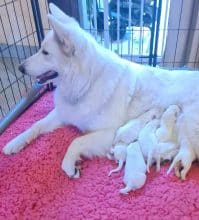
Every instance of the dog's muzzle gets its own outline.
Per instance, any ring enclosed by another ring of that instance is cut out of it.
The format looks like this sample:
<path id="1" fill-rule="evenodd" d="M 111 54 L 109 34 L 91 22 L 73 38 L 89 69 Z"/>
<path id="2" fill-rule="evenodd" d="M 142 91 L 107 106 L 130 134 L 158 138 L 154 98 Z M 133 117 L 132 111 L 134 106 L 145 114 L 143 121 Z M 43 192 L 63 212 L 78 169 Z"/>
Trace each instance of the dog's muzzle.
<path id="1" fill-rule="evenodd" d="M 47 82 L 49 80 L 56 78 L 58 75 L 58 73 L 54 71 L 50 71 L 46 72 L 36 77 L 36 79 L 39 84 L 43 84 Z"/>

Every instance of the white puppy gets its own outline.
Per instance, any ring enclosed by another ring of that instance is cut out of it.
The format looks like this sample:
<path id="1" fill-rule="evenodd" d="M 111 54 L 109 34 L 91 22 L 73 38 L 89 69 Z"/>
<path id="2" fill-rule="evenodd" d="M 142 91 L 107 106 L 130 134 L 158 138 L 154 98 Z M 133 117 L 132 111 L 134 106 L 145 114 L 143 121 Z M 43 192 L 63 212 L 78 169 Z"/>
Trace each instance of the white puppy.
<path id="1" fill-rule="evenodd" d="M 161 120 L 155 119 L 145 125 L 145 126 L 140 132 L 138 140 L 144 157 L 147 161 L 147 170 L 149 173 L 149 167 L 151 166 L 152 162 L 153 156 L 155 152 L 157 144 L 157 139 L 155 133 L 156 130 L 159 125 L 160 121 Z"/>
<path id="2" fill-rule="evenodd" d="M 123 143 L 129 144 L 132 142 L 133 142 L 138 138 L 140 130 L 145 126 L 145 124 L 155 118 L 159 118 L 162 112 L 160 109 L 161 108 L 154 108 L 152 109 L 147 111 L 136 119 L 131 120 L 123 126 L 118 129 L 116 133 L 116 135 L 114 141 L 115 144 L 121 142 L 125 142 Z"/>
<path id="3" fill-rule="evenodd" d="M 120 193 L 125 194 L 127 194 L 129 191 L 138 189 L 142 187 L 145 184 L 146 180 L 146 165 L 138 142 L 135 142 L 127 146 L 127 155 L 126 160 L 124 177 L 123 181 L 126 186 L 126 187 L 120 190 Z"/>
<path id="4" fill-rule="evenodd" d="M 163 114 L 161 118 L 160 125 L 156 132 L 156 135 L 158 142 L 165 142 L 172 141 L 176 141 L 176 123 L 177 117 L 178 117 L 180 112 L 181 112 L 180 108 L 176 105 L 170 105 Z"/>
<path id="5" fill-rule="evenodd" d="M 120 145 L 116 145 L 113 149 L 112 147 L 111 152 L 112 153 L 114 158 L 117 163 L 118 161 L 118 167 L 114 169 L 109 172 L 108 176 L 111 176 L 111 174 L 120 170 L 121 170 L 123 165 L 126 160 L 126 157 L 127 145 L 123 144 L 118 144 Z"/>
<path id="6" fill-rule="evenodd" d="M 178 150 L 177 141 L 177 133 L 176 122 L 181 110 L 178 105 L 170 105 L 163 114 L 161 118 L 160 125 L 160 127 L 156 130 L 155 134 L 156 134 L 158 145 L 157 143 L 156 151 L 154 156 L 156 161 L 156 166 L 158 172 L 160 169 L 160 165 L 161 159 L 166 160 L 164 159 L 170 160 L 175 156 Z"/>

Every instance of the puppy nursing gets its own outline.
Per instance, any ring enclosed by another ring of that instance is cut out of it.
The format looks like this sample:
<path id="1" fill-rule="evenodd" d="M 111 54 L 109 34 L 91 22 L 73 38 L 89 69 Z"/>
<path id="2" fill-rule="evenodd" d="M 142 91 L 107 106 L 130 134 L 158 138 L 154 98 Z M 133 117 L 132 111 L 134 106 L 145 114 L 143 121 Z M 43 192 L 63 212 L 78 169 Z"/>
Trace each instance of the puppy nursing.
<path id="1" fill-rule="evenodd" d="M 135 142 L 129 145 L 128 144 L 127 150 L 126 165 L 125 163 L 124 176 L 123 181 L 126 186 L 126 187 L 120 190 L 120 193 L 125 194 L 127 194 L 129 191 L 138 189 L 142 187 L 145 183 L 146 179 L 146 165 L 144 160 L 143 155 L 138 142 Z"/>
<path id="2" fill-rule="evenodd" d="M 161 114 L 161 109 L 157 108 L 154 108 L 147 111 L 136 119 L 131 120 L 117 130 L 116 135 L 114 140 L 114 144 L 121 142 L 128 144 L 135 141 L 138 138 L 140 130 L 145 126 L 145 124 L 155 118 L 159 118 Z"/>
<path id="3" fill-rule="evenodd" d="M 161 118 L 160 125 L 156 132 L 156 135 L 158 142 L 165 142 L 172 141 L 176 142 L 176 123 L 177 117 L 178 117 L 180 112 L 180 108 L 176 105 L 170 105 L 163 114 Z"/>
<path id="4" fill-rule="evenodd" d="M 156 168 L 158 172 L 160 169 L 160 164 L 161 160 L 171 160 L 176 154 L 178 150 L 177 137 L 177 127 L 176 122 L 182 110 L 176 105 L 171 105 L 162 113 L 162 117 L 159 109 L 151 109 L 136 119 L 132 120 L 117 130 L 115 139 L 114 139 L 117 144 L 111 151 L 115 160 L 119 163 L 117 168 L 110 171 L 109 176 L 114 172 L 121 170 L 124 163 L 126 162 L 124 172 L 124 178 L 123 180 L 126 187 L 120 190 L 120 193 L 125 194 L 132 190 L 140 189 L 144 184 L 146 180 L 146 170 L 148 173 L 153 162 L 156 162 Z M 168 173 L 174 168 L 175 168 L 177 176 L 181 176 L 182 179 L 185 179 L 186 174 L 191 165 L 192 162 L 195 158 L 194 152 L 186 147 L 187 145 L 181 143 L 181 148 L 170 167 Z M 179 159 L 184 167 L 180 174 L 179 169 Z M 139 141 L 133 142 L 137 137 Z M 181 138 L 181 140 L 185 140 L 185 138 Z"/>
<path id="5" fill-rule="evenodd" d="M 151 166 L 152 162 L 153 156 L 155 152 L 157 144 L 157 140 L 155 134 L 155 132 L 159 124 L 159 120 L 157 119 L 155 119 L 146 124 L 146 125 L 141 131 L 139 135 L 139 136 L 138 140 L 143 154 L 144 158 L 147 159 L 147 170 L 149 173 L 149 167 Z"/>
<path id="6" fill-rule="evenodd" d="M 115 161 L 118 162 L 118 167 L 114 169 L 109 172 L 108 176 L 111 176 L 112 173 L 117 172 L 122 169 L 122 167 L 124 163 L 126 160 L 126 150 L 127 146 L 124 144 L 121 144 L 117 145 L 113 148 L 111 150 L 111 154 L 113 154 Z"/>
<path id="7" fill-rule="evenodd" d="M 160 164 L 161 158 L 164 160 L 171 160 L 176 154 L 178 149 L 177 142 L 177 133 L 176 122 L 179 115 L 181 111 L 178 105 L 170 105 L 163 114 L 161 118 L 160 125 L 160 127 L 156 130 L 155 134 L 157 139 L 156 156 L 156 167 L 159 172 L 160 168 Z"/>

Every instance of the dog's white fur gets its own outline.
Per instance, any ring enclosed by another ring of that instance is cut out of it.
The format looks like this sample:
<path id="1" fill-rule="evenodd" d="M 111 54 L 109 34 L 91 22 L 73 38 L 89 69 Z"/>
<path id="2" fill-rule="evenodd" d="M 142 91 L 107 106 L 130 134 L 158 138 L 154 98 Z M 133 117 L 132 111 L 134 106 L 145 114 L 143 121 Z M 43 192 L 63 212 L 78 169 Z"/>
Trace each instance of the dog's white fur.
<path id="1" fill-rule="evenodd" d="M 11 141 L 2 149 L 5 154 L 16 153 L 25 147 L 28 143 L 41 134 L 52 131 L 57 128 L 66 125 L 72 124 L 76 126 L 86 134 L 74 140 L 69 147 L 62 163 L 62 169 L 70 176 L 75 175 L 75 165 L 76 161 L 82 154 L 86 156 L 101 155 L 105 155 L 110 149 L 116 130 L 122 125 L 144 113 L 149 109 L 157 107 L 163 109 L 172 104 L 178 103 L 184 111 L 192 103 L 196 107 L 192 112 L 195 118 L 191 127 L 187 128 L 194 138 L 198 139 L 199 120 L 198 111 L 199 104 L 197 102 L 199 95 L 199 72 L 184 71 L 170 71 L 136 64 L 128 61 L 121 58 L 111 51 L 100 46 L 89 33 L 80 28 L 76 21 L 63 13 L 51 3 L 50 8 L 52 15 L 48 16 L 53 30 L 48 33 L 45 38 L 38 53 L 27 59 L 23 64 L 25 70 L 29 75 L 36 76 L 48 71 L 53 70 L 59 73 L 59 76 L 51 81 L 57 85 L 54 97 L 55 108 L 49 115 L 37 122 L 26 131 Z M 47 51 L 48 55 L 42 53 L 43 50 Z M 199 146 L 198 141 L 195 147 Z"/>
<path id="2" fill-rule="evenodd" d="M 123 181 L 126 186 L 122 190 L 121 188 L 120 193 L 125 194 L 127 194 L 129 191 L 134 190 L 141 188 L 145 184 L 146 180 L 146 165 L 144 160 L 143 155 L 138 142 L 131 143 L 133 144 L 128 145 L 127 150 L 126 162 L 125 166 L 124 175 Z"/>
<path id="3" fill-rule="evenodd" d="M 108 176 L 111 176 L 112 173 L 117 172 L 122 169 L 123 165 L 126 160 L 126 156 L 127 146 L 126 144 L 119 144 L 117 145 L 113 148 L 111 150 L 111 154 L 113 154 L 114 160 L 118 163 L 118 167 L 114 169 L 109 172 Z"/>
<path id="4" fill-rule="evenodd" d="M 116 135 L 114 139 L 114 144 L 121 142 L 128 144 L 135 141 L 137 138 L 138 140 L 139 133 L 141 130 L 146 124 L 148 122 L 155 118 L 159 118 L 160 117 L 162 112 L 161 109 L 157 108 L 154 108 L 149 110 L 140 116 L 127 122 L 126 124 L 121 127 L 116 131 Z"/>

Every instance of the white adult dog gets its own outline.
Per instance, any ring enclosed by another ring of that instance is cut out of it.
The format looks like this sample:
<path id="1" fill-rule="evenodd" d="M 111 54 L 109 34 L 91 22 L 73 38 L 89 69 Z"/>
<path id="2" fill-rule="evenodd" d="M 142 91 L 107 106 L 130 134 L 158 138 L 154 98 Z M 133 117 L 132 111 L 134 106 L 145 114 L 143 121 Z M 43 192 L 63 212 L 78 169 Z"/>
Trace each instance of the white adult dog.
<path id="1" fill-rule="evenodd" d="M 76 126 L 86 134 L 74 140 L 69 147 L 64 157 L 62 164 L 62 168 L 68 176 L 73 177 L 75 174 L 75 164 L 81 155 L 90 157 L 94 155 L 102 156 L 109 152 L 114 136 L 115 131 L 121 126 L 130 120 L 142 114 L 151 108 L 158 107 L 163 109 L 171 104 L 179 104 L 184 110 L 191 103 L 195 103 L 199 96 L 199 72 L 183 71 L 169 71 L 151 67 L 139 65 L 122 59 L 114 53 L 98 44 L 91 35 L 82 29 L 76 21 L 59 10 L 55 5 L 51 4 L 50 9 L 52 14 L 48 16 L 52 29 L 46 36 L 39 51 L 34 55 L 21 64 L 20 69 L 24 74 L 28 74 L 36 77 L 40 83 L 53 82 L 57 87 L 54 97 L 55 108 L 44 118 L 36 123 L 27 130 L 11 141 L 2 149 L 5 154 L 16 153 L 22 149 L 35 138 L 44 133 L 53 131 L 55 129 L 64 125 L 72 124 Z M 187 128 L 191 133 L 193 123 L 195 128 L 199 130 L 199 122 L 198 109 L 191 113 L 198 116 Z M 194 105 L 199 108 L 198 103 Z M 198 145 L 198 141 L 193 144 Z M 199 135 L 197 132 L 197 139 L 198 139 Z"/>

